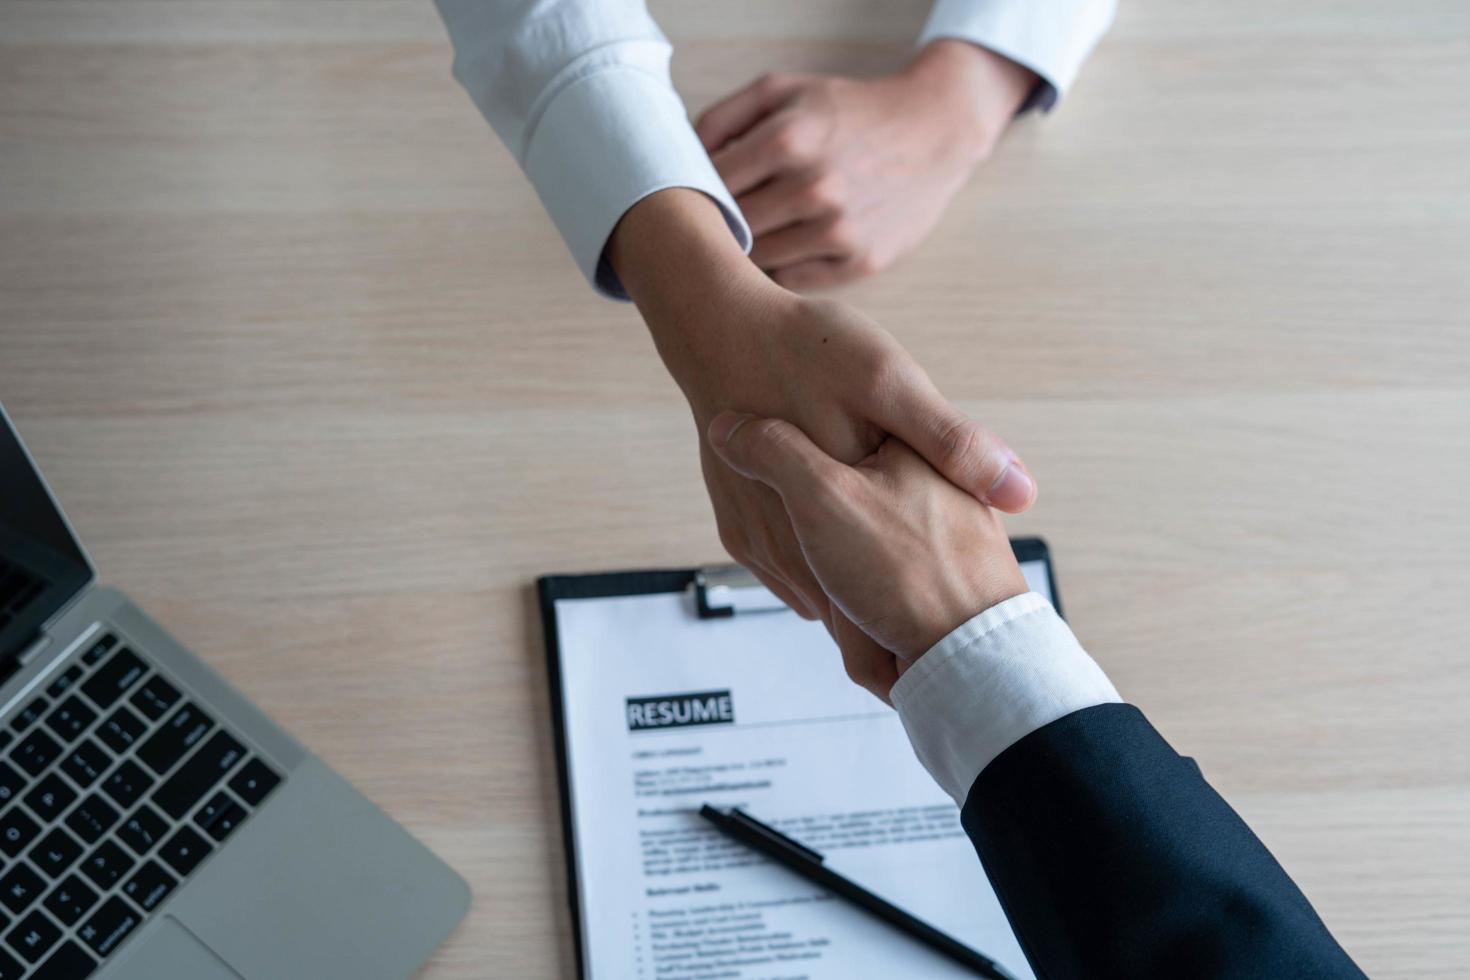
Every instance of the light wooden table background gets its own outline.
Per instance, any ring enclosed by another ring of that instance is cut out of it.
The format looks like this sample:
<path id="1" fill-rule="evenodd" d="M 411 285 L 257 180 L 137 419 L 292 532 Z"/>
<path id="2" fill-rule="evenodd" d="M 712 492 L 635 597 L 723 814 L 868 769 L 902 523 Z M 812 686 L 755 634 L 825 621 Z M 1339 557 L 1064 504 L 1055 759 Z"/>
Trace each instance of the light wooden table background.
<path id="1" fill-rule="evenodd" d="M 470 878 L 477 904 L 425 978 L 568 977 L 572 966 L 540 632 L 531 591 L 537 573 L 693 563 L 720 557 L 686 413 L 632 310 L 597 299 L 582 283 L 529 188 L 449 74 L 449 49 L 428 0 L 0 1 L 0 389 L 109 580 L 124 589 Z M 920 252 L 880 279 L 841 294 L 895 331 L 952 397 L 1008 435 L 1043 481 L 1040 505 L 1012 528 L 1051 539 L 1072 623 L 1126 694 L 1203 767 L 1293 873 L 1346 946 L 1373 977 L 1464 977 L 1470 962 L 1470 506 L 1470 7 L 1459 0 L 1126 0 L 1117 24 L 1058 113 L 1019 124 Z M 676 79 L 693 110 L 769 67 L 875 71 L 898 61 L 925 5 L 881 0 L 665 2 L 655 7 L 677 44 Z"/>

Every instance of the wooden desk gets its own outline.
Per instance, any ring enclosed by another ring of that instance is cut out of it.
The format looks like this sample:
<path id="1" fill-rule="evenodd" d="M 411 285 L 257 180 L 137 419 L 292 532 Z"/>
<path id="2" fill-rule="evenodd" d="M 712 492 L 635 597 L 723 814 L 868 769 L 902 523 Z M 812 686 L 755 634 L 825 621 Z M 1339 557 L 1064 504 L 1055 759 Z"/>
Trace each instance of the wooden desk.
<path id="1" fill-rule="evenodd" d="M 464 873 L 478 894 L 471 916 L 423 975 L 432 979 L 570 976 L 571 950 L 533 577 L 546 571 L 689 564 L 721 555 L 694 457 L 695 434 L 633 311 L 595 298 L 582 284 L 531 191 L 448 73 L 449 49 L 428 1 L 0 2 L 0 388 L 110 582 L 123 588 Z M 1266 2 L 1130 0 L 1074 93 L 1052 117 L 1020 123 L 922 250 L 888 275 L 843 294 L 899 334 L 949 394 L 1009 436 L 1043 480 L 1041 504 L 1012 527 L 1051 538 L 1073 624 L 1124 692 L 1206 771 L 1291 870 L 1344 943 L 1373 977 L 1462 977 L 1470 958 L 1470 450 L 1470 7 L 1456 0 Z M 685 97 L 696 109 L 766 67 L 872 69 L 896 62 L 923 17 L 923 3 L 760 0 L 734 19 L 725 3 L 659 3 Z"/>

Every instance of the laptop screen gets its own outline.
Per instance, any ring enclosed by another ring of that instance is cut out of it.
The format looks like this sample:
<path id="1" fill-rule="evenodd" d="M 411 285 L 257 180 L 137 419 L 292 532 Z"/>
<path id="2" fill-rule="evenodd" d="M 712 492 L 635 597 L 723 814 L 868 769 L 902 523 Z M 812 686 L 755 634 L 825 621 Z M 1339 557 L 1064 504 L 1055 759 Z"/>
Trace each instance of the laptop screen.
<path id="1" fill-rule="evenodd" d="M 0 676 L 8 672 L 8 661 L 32 642 L 41 626 L 91 580 L 93 574 L 87 559 L 25 449 L 8 417 L 0 406 Z"/>

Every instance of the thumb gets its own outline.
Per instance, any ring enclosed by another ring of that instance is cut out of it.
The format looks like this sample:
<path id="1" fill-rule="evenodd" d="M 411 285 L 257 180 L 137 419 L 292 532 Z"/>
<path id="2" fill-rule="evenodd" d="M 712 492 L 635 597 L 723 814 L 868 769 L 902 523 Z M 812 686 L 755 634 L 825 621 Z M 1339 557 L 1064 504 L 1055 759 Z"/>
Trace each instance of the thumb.
<path id="1" fill-rule="evenodd" d="M 896 395 L 888 405 L 888 417 L 873 420 L 881 427 L 906 443 L 951 482 L 986 504 L 1005 512 L 1018 513 L 1029 509 L 1037 494 L 1036 483 L 1017 454 L 997 435 L 949 404 L 925 375 Z"/>
<path id="2" fill-rule="evenodd" d="M 727 465 L 742 475 L 765 484 L 785 498 L 806 499 L 825 489 L 844 465 L 825 454 L 795 425 L 779 419 L 765 419 L 734 412 L 723 412 L 709 424 L 708 435 L 712 448 Z"/>

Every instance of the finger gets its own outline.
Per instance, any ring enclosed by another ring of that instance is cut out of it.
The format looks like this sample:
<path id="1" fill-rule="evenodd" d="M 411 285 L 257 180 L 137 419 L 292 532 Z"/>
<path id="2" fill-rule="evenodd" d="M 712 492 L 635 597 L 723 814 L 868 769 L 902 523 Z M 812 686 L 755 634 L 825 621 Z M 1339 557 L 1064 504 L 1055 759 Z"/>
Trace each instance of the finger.
<path id="1" fill-rule="evenodd" d="M 779 175 L 738 198 L 737 203 L 754 236 L 762 236 L 799 221 L 829 216 L 836 210 L 837 204 L 824 189 L 826 185 L 822 181 L 795 174 Z"/>
<path id="2" fill-rule="evenodd" d="M 706 109 L 696 121 L 695 130 L 706 150 L 712 153 L 746 132 L 764 116 L 783 105 L 788 97 L 799 85 L 799 79 L 793 76 L 766 74 L 729 96 Z"/>
<path id="3" fill-rule="evenodd" d="M 747 569 L 770 591 L 802 618 L 808 620 L 816 620 L 820 618 L 815 608 L 783 581 L 760 567 L 746 565 Z"/>
<path id="4" fill-rule="evenodd" d="M 786 421 L 775 419 L 760 419 L 745 414 L 723 412 L 711 422 L 708 431 L 710 444 L 718 456 L 735 471 L 765 484 L 780 494 L 789 507 L 792 502 L 809 500 L 825 495 L 832 482 L 841 477 L 847 468 L 823 452 L 797 427 Z"/>
<path id="5" fill-rule="evenodd" d="M 780 268 L 770 274 L 779 285 L 792 290 L 803 290 L 818 289 L 850 281 L 866 275 L 860 263 L 844 258 L 814 258 L 793 263 Z"/>
<path id="6" fill-rule="evenodd" d="M 834 221 L 828 220 L 810 220 L 793 224 L 757 238 L 750 252 L 751 261 L 761 268 L 778 272 L 785 267 L 814 259 L 845 259 L 840 242 L 833 232 Z"/>
<path id="7" fill-rule="evenodd" d="M 917 369 L 884 399 L 884 411 L 872 421 L 908 444 L 946 478 L 982 502 L 1005 512 L 1018 513 L 1029 508 L 1037 496 L 1037 485 L 1017 454 L 998 436 L 953 407 L 922 372 Z"/>
<path id="8" fill-rule="evenodd" d="M 804 129 L 790 112 L 778 111 L 761 119 L 749 132 L 725 145 L 710 156 L 714 166 L 732 194 L 739 197 L 775 175 L 798 168 L 806 158 L 803 145 Z"/>
<path id="9" fill-rule="evenodd" d="M 834 604 L 830 611 L 831 621 L 831 632 L 842 654 L 844 668 L 850 679 L 885 702 L 891 704 L 890 696 L 892 687 L 898 678 L 897 662 L 893 654 L 881 646 L 848 619 Z"/>
<path id="10" fill-rule="evenodd" d="M 814 614 L 811 618 L 821 618 L 826 623 L 829 601 L 809 565 L 792 526 L 783 514 L 783 519 L 770 527 L 771 539 L 771 550 L 770 561 L 775 564 L 781 577 L 804 602 Z"/>
<path id="11" fill-rule="evenodd" d="M 766 529 L 769 525 L 763 516 L 763 512 L 784 507 L 778 496 L 765 487 L 755 487 L 759 495 L 771 495 L 769 505 L 736 509 L 742 511 L 735 521 L 721 520 L 717 522 L 720 540 L 730 557 L 743 566 L 759 579 L 763 585 L 805 619 L 814 619 L 826 613 L 827 604 L 825 596 L 818 602 L 810 602 L 796 590 L 785 575 L 779 570 L 770 545 L 774 539 L 771 535 L 760 536 L 751 534 L 752 528 Z M 722 462 L 713 459 L 706 462 L 706 466 L 725 466 Z M 781 519 L 785 522 L 785 514 L 781 513 Z"/>

